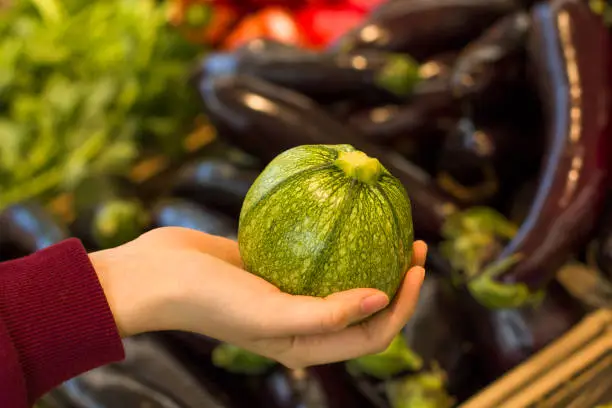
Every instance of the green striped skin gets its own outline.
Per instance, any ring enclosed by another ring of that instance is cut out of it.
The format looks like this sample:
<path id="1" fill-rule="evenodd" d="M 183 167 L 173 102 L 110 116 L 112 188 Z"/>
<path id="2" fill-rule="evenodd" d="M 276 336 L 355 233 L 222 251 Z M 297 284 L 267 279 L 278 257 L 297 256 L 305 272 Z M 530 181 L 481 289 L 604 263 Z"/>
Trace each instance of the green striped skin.
<path id="1" fill-rule="evenodd" d="M 356 288 L 377 288 L 393 298 L 409 265 L 412 253 L 413 233 L 410 201 L 401 183 L 383 167 L 377 182 L 366 183 L 349 176 L 334 163 L 341 152 L 356 152 L 351 145 L 306 145 L 293 148 L 279 155 L 264 169 L 247 194 L 240 215 L 238 238 L 241 257 L 247 270 L 267 280 L 285 292 L 292 294 L 324 297 L 336 292 Z"/>

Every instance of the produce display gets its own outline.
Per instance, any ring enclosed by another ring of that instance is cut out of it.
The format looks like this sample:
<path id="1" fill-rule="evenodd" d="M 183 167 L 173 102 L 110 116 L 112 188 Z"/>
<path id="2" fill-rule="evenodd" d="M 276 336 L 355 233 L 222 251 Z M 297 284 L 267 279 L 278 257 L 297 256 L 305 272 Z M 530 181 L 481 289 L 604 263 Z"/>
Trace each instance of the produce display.
<path id="1" fill-rule="evenodd" d="M 612 213 L 610 168 L 612 161 L 612 6 L 601 0 L 326 0 L 264 1 L 154 0 L 14 0 L 0 6 L 0 261 L 24 256 L 75 235 L 91 250 L 114 247 L 154 227 L 182 226 L 238 240 L 245 267 L 288 292 L 321 296 L 357 286 L 378 287 L 393 296 L 408 265 L 413 238 L 428 242 L 427 276 L 413 317 L 384 352 L 343 362 L 294 371 L 229 344 L 195 334 L 174 332 L 149 334 L 126 340 L 127 360 L 78 376 L 45 396 L 38 406 L 58 408 L 188 407 L 251 408 L 451 408 L 459 405 L 577 325 L 589 311 L 612 305 Z"/>

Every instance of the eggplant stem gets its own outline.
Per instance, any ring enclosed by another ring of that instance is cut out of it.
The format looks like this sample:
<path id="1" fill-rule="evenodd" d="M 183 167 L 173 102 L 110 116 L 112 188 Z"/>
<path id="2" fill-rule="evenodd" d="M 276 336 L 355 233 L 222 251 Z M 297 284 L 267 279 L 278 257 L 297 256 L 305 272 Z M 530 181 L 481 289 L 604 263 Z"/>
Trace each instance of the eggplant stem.
<path id="1" fill-rule="evenodd" d="M 539 291 L 534 293 L 528 286 L 522 283 L 506 283 L 495 281 L 499 276 L 505 273 L 514 265 L 522 259 L 524 255 L 517 253 L 487 265 L 485 260 L 495 258 L 500 250 L 499 245 L 503 239 L 512 239 L 516 233 L 517 227 L 496 211 L 488 208 L 473 207 L 446 221 L 443 231 L 446 240 L 441 243 L 440 251 L 449 261 L 453 269 L 462 273 L 462 283 L 466 284 L 469 291 L 478 302 L 489 308 L 498 308 L 517 307 L 536 302 L 543 296 Z"/>
<path id="2" fill-rule="evenodd" d="M 536 305 L 541 302 L 545 293 L 543 290 L 532 291 L 525 283 L 504 283 L 495 281 L 494 278 L 502 273 L 523 258 L 522 254 L 514 254 L 514 255 L 504 259 L 491 265 L 480 275 L 469 281 L 467 285 L 469 291 L 474 298 L 482 305 L 490 309 L 516 308 L 528 305 Z"/>
<path id="3" fill-rule="evenodd" d="M 402 378 L 388 382 L 386 385 L 386 393 L 391 406 L 394 408 L 419 407 L 424 408 L 449 408 L 454 405 L 454 399 L 447 394 L 446 387 L 447 380 L 444 371 L 434 369 L 433 370 L 417 374 L 406 376 Z"/>
<path id="4" fill-rule="evenodd" d="M 496 194 L 499 188 L 499 181 L 492 168 L 488 166 L 483 169 L 485 174 L 485 180 L 481 183 L 472 187 L 468 187 L 463 185 L 454 178 L 450 173 L 443 171 L 437 176 L 437 181 L 441 188 L 462 201 L 466 202 L 468 201 L 473 202 L 485 200 Z"/>
<path id="5" fill-rule="evenodd" d="M 498 276 L 523 259 L 523 254 L 517 253 L 510 256 L 488 266 L 483 273 L 470 280 L 467 285 L 470 292 L 477 301 L 488 308 L 492 309 L 509 308 L 515 308 L 531 304 L 536 304 L 543 299 L 544 291 L 540 290 L 533 292 L 525 283 L 504 283 L 495 281 L 494 278 Z"/>
<path id="6" fill-rule="evenodd" d="M 419 66 L 417 62 L 409 56 L 400 54 L 389 54 L 387 63 L 375 79 L 378 86 L 391 92 L 400 97 L 404 97 L 411 94 L 416 84 L 420 80 L 419 71 Z"/>
<path id="7" fill-rule="evenodd" d="M 408 348 L 402 352 L 402 358 L 406 365 L 407 366 L 411 367 L 411 370 L 416 371 L 420 370 L 423 366 L 423 360 L 420 355 L 419 355 L 410 348 Z"/>
<path id="8" fill-rule="evenodd" d="M 520 261 L 524 256 L 520 253 L 516 253 L 503 259 L 493 263 L 486 267 L 485 270 L 476 278 L 482 277 L 486 277 L 492 279 L 500 275 L 514 265 Z"/>
<path id="9" fill-rule="evenodd" d="M 398 334 L 386 350 L 380 353 L 359 357 L 346 362 L 347 370 L 353 375 L 357 376 L 364 374 L 384 380 L 406 371 L 418 371 L 422 369 L 423 365 L 423 360 L 420 355 L 407 346 L 406 342 L 402 334 Z"/>
<path id="10" fill-rule="evenodd" d="M 272 366 L 276 365 L 276 362 L 265 357 L 226 343 L 222 343 L 213 349 L 212 356 L 212 361 L 215 366 L 222 368 L 230 372 L 239 374 L 254 375 L 262 374 L 269 370 Z"/>

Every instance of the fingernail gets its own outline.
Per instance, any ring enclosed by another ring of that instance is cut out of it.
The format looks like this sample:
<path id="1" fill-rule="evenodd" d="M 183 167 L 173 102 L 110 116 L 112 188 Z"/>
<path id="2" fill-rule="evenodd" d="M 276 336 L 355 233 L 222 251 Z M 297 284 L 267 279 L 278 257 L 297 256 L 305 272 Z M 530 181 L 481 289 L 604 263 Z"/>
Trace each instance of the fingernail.
<path id="1" fill-rule="evenodd" d="M 369 315 L 374 313 L 386 307 L 389 303 L 388 298 L 385 294 L 376 294 L 364 298 L 361 302 L 361 310 L 365 315 Z"/>

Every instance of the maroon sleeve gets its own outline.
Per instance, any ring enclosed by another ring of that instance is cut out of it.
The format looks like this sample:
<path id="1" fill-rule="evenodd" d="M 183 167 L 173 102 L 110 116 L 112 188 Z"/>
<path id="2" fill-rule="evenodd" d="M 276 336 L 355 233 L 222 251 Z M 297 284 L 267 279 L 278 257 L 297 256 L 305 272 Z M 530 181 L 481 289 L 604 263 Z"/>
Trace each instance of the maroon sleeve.
<path id="1" fill-rule="evenodd" d="M 124 351 L 116 325 L 96 274 L 84 248 L 78 239 L 72 238 L 27 257 L 0 264 L 0 408 L 25 408 L 31 406 L 42 395 L 67 379 L 99 366 L 124 359 Z"/>

